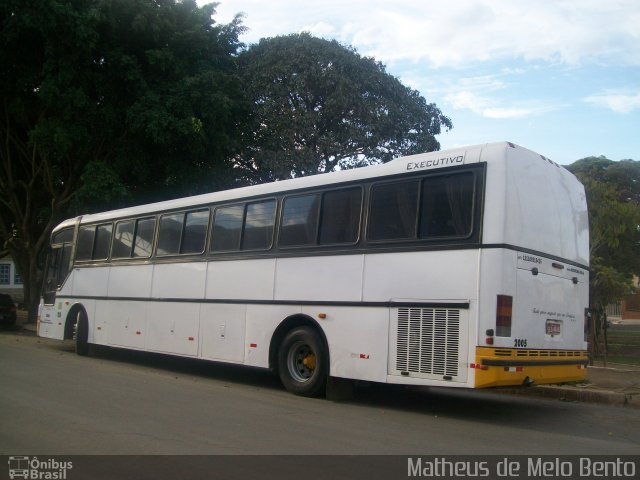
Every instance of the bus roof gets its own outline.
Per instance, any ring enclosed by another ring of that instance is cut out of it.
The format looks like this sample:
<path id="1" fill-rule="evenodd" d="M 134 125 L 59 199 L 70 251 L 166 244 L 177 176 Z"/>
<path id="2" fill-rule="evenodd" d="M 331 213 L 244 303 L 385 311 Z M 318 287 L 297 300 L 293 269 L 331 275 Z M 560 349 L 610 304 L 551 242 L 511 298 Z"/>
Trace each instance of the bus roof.
<path id="1" fill-rule="evenodd" d="M 421 172 L 481 162 L 505 161 L 507 149 L 519 149 L 528 150 L 509 142 L 496 142 L 400 157 L 387 163 L 348 170 L 291 179 L 244 187 L 176 199 L 81 216 L 63 221 L 53 231 L 75 224 L 80 219 L 81 223 L 95 223 L 189 208 L 244 199 L 341 183 L 368 179 L 411 172 Z M 541 158 L 558 167 L 560 166 L 541 156 Z M 572 176 L 565 168 L 559 169 Z"/>

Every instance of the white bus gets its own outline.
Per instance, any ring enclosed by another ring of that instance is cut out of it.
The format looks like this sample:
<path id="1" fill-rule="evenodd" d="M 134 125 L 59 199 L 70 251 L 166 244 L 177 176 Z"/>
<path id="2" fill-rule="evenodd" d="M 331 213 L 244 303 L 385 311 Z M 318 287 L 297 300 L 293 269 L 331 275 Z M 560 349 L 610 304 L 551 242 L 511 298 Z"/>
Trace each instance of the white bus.
<path id="1" fill-rule="evenodd" d="M 78 354 L 87 354 L 89 343 L 268 368 L 278 372 L 284 387 L 295 394 L 320 395 L 329 379 L 337 378 L 400 384 L 473 388 L 565 382 L 585 378 L 587 365 L 586 318 L 589 276 L 588 220 L 584 188 L 570 172 L 545 157 L 510 143 L 496 143 L 398 158 L 386 164 L 230 190 L 84 216 L 63 221 L 52 233 L 39 325 L 39 336 L 75 340 Z"/>

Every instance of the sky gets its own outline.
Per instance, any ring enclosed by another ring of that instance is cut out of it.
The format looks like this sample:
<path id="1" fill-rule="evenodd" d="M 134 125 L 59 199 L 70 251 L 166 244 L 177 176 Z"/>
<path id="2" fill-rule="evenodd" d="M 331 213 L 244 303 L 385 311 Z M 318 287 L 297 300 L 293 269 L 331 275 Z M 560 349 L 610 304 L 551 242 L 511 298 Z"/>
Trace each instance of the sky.
<path id="1" fill-rule="evenodd" d="M 506 140 L 528 148 L 564 165 L 585 157 L 603 155 L 613 160 L 628 159 L 640 160 L 640 0 L 273 0 L 219 0 L 214 21 L 228 24 L 238 12 L 244 14 L 243 24 L 248 30 L 240 39 L 249 46 L 263 38 L 305 31 L 317 36 L 355 47 L 360 55 L 372 57 L 386 65 L 387 71 L 437 106 L 453 123 L 453 129 L 438 136 L 442 149 Z M 199 4 L 210 3 L 206 0 L 198 0 Z"/>

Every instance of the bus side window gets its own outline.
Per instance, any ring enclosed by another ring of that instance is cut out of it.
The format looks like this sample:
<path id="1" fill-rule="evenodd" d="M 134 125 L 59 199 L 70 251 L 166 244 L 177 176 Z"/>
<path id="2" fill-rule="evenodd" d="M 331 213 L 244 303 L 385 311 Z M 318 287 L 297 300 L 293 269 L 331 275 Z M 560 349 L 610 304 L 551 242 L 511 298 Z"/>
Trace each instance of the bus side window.
<path id="1" fill-rule="evenodd" d="M 319 245 L 336 244 L 352 244 L 358 241 L 362 199 L 362 189 L 358 187 L 340 190 L 336 190 L 327 192 L 323 195 L 320 224 Z"/>
<path id="2" fill-rule="evenodd" d="M 136 224 L 133 254 L 133 258 L 149 258 L 152 254 L 154 234 L 156 221 L 154 217 L 149 218 L 145 218 L 137 220 Z"/>
<path id="3" fill-rule="evenodd" d="M 109 247 L 111 242 L 112 224 L 81 226 L 79 230 L 76 252 L 76 261 L 97 260 L 106 260 L 109 255 Z"/>
<path id="4" fill-rule="evenodd" d="M 284 203 L 282 220 L 280 228 L 279 246 L 284 247 L 294 246 L 315 245 L 316 241 L 318 224 L 319 194 L 312 194 L 285 198 Z"/>
<path id="5" fill-rule="evenodd" d="M 372 186 L 369 213 L 368 239 L 373 241 L 415 239 L 416 235 L 417 203 L 419 182 L 415 180 L 376 185 Z"/>
<path id="6" fill-rule="evenodd" d="M 209 209 L 204 210 L 192 211 L 186 213 L 183 236 L 181 244 L 180 253 L 185 254 L 199 254 L 204 251 L 209 219 Z"/>
<path id="7" fill-rule="evenodd" d="M 109 256 L 109 250 L 111 241 L 112 229 L 112 224 L 111 223 L 107 224 L 99 225 L 96 228 L 96 232 L 92 257 L 95 260 L 106 260 Z"/>
<path id="8" fill-rule="evenodd" d="M 92 256 L 95 234 L 96 227 L 94 225 L 86 226 L 80 226 L 78 236 L 76 254 L 76 260 L 80 261 L 87 260 L 91 260 Z"/>
<path id="9" fill-rule="evenodd" d="M 179 254 L 180 250 L 180 244 L 182 233 L 184 217 L 184 213 L 173 214 L 164 215 L 160 216 L 159 234 L 157 250 L 157 255 L 159 256 Z"/>
<path id="10" fill-rule="evenodd" d="M 242 243 L 242 250 L 265 250 L 270 248 L 272 244 L 275 221 L 276 205 L 276 200 L 268 200 L 266 201 L 251 203 L 247 204 Z"/>
<path id="11" fill-rule="evenodd" d="M 441 237 L 465 237 L 471 233 L 473 204 L 474 182 L 474 175 L 470 173 L 463 173 L 443 177 L 443 176 L 424 179 L 421 205 L 420 238 Z"/>
<path id="12" fill-rule="evenodd" d="M 130 258 L 133 244 L 135 224 L 136 223 L 132 220 L 116 222 L 116 227 L 115 234 L 112 241 L 112 258 Z"/>
<path id="13" fill-rule="evenodd" d="M 215 208 L 215 210 L 210 249 L 213 252 L 228 251 L 234 251 L 239 250 L 243 219 L 244 215 L 244 205 L 234 205 Z"/>

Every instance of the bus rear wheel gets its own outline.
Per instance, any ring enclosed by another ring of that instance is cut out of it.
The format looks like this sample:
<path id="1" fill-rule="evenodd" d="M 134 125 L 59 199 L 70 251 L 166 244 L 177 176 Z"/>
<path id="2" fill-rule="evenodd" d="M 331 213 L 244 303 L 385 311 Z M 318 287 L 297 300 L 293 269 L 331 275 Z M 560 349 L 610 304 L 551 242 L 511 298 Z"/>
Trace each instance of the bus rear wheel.
<path id="1" fill-rule="evenodd" d="M 328 370 L 327 354 L 322 340 L 317 332 L 309 327 L 300 327 L 289 332 L 282 341 L 278 354 L 278 369 L 281 382 L 288 391 L 297 395 L 312 397 L 321 395 L 325 389 Z"/>

